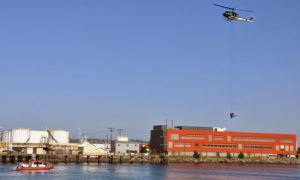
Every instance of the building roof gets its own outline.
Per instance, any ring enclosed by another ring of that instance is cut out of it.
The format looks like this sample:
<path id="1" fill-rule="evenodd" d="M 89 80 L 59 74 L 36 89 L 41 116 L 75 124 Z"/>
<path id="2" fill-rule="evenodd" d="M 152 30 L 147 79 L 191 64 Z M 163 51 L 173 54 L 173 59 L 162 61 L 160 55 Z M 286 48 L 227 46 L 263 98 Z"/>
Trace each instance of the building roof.
<path id="1" fill-rule="evenodd" d="M 110 144 L 106 144 L 102 143 L 104 144 L 93 144 L 96 148 L 97 150 L 98 148 L 105 149 L 110 149 Z"/>
<path id="2" fill-rule="evenodd" d="M 215 129 L 212 127 L 205 127 L 191 126 L 178 126 L 174 127 L 177 128 L 181 130 L 197 130 L 208 131 L 212 131 Z"/>
<path id="3" fill-rule="evenodd" d="M 87 142 L 85 142 L 81 144 L 77 147 L 84 147 L 90 144 L 91 143 Z M 92 144 L 91 144 L 91 145 L 96 146 Z"/>
<path id="4" fill-rule="evenodd" d="M 167 125 L 154 125 L 153 128 L 153 130 L 166 130 L 167 129 Z"/>
<path id="5" fill-rule="evenodd" d="M 103 147 L 103 144 L 93 144 L 96 148 L 100 148 Z"/>
<path id="6" fill-rule="evenodd" d="M 135 141 L 115 141 L 115 143 L 119 143 L 128 144 L 141 144 L 141 142 Z"/>
<path id="7" fill-rule="evenodd" d="M 118 136 L 117 139 L 117 141 L 128 141 L 129 140 L 128 136 Z"/>

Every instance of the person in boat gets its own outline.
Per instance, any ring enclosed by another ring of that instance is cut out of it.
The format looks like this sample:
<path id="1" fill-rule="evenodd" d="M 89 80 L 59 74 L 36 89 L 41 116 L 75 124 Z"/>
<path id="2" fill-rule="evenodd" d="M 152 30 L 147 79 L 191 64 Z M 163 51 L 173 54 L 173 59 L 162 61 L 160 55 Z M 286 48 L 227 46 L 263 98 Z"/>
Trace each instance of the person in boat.
<path id="1" fill-rule="evenodd" d="M 231 120 L 232 119 L 238 115 L 234 114 L 234 112 L 231 112 L 230 115 Z"/>

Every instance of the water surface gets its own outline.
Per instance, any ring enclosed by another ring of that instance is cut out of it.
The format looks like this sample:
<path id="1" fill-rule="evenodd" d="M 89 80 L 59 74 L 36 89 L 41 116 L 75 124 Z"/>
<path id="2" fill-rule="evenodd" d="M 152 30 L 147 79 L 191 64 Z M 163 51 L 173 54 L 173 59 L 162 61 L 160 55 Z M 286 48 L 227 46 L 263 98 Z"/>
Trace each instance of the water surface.
<path id="1" fill-rule="evenodd" d="M 231 179 L 273 179 L 300 179 L 300 166 L 296 165 L 272 165 L 250 164 L 193 164 L 187 163 L 189 164 L 171 164 L 167 165 L 137 164 L 121 164 L 116 165 L 106 164 L 56 164 L 54 170 L 49 171 L 35 172 L 25 171 L 21 172 L 15 171 L 15 165 L 9 164 L 0 164 L 0 179 L 36 179 L 40 180 L 55 179 L 73 180 L 74 179 L 146 179 Z"/>

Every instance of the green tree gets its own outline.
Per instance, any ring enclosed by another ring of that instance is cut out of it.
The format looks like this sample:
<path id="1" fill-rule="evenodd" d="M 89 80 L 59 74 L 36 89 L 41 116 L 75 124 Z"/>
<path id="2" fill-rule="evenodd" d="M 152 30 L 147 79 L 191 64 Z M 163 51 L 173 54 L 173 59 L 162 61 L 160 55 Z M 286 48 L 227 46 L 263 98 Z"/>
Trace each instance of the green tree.
<path id="1" fill-rule="evenodd" d="M 196 151 L 194 151 L 193 157 L 197 159 L 201 158 L 200 157 L 200 154 Z"/>
<path id="2" fill-rule="evenodd" d="M 231 159 L 232 157 L 230 153 L 227 153 L 227 157 L 226 155 L 227 159 Z"/>
<path id="3" fill-rule="evenodd" d="M 244 156 L 243 152 L 240 152 L 238 156 L 238 158 L 243 159 L 244 157 Z"/>
<path id="4" fill-rule="evenodd" d="M 151 155 L 157 155 L 159 153 L 155 150 L 157 149 L 151 149 L 150 152 Z"/>
<path id="5" fill-rule="evenodd" d="M 147 150 L 145 146 L 141 146 L 140 151 L 140 153 L 147 153 Z"/>

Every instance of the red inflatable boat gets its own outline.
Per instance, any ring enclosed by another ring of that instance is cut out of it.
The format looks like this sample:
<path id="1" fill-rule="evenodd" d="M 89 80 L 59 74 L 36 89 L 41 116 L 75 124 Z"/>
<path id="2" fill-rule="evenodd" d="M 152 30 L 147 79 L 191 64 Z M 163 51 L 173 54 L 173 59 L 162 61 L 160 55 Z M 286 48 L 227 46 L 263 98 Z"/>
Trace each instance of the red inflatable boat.
<path id="1" fill-rule="evenodd" d="M 52 164 L 45 161 L 37 160 L 32 160 L 28 162 L 18 163 L 18 164 L 16 168 L 17 171 L 29 171 L 27 170 L 33 171 L 46 170 L 50 170 L 54 168 L 54 166 Z"/>

